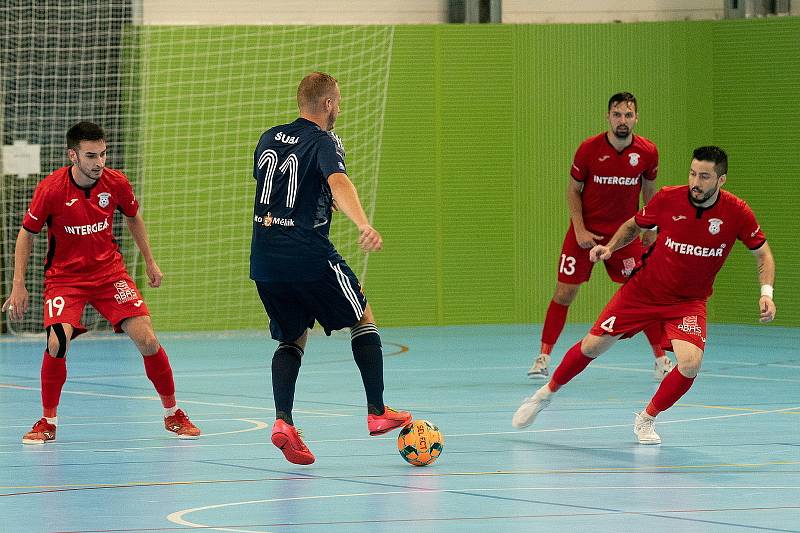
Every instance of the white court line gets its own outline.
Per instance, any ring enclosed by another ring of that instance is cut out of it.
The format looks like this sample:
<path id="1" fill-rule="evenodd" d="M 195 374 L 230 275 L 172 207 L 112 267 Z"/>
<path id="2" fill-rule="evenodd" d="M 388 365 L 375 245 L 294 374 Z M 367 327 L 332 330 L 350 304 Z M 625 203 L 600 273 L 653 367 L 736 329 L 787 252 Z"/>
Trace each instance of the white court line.
<path id="1" fill-rule="evenodd" d="M 174 512 L 166 516 L 167 520 L 178 525 L 205 529 L 243 533 L 270 533 L 263 530 L 252 530 L 235 528 L 217 527 L 191 522 L 184 519 L 186 515 L 197 512 L 236 506 L 293 501 L 320 500 L 342 498 L 405 495 L 423 493 L 446 494 L 461 494 L 467 492 L 487 493 L 498 492 L 545 491 L 550 492 L 554 491 L 609 490 L 631 491 L 650 490 L 689 490 L 693 491 L 710 490 L 794 490 L 800 489 L 799 485 L 763 486 L 748 485 L 726 486 L 713 485 L 647 486 L 633 485 L 631 486 L 606 486 L 602 487 L 592 486 L 552 487 L 519 487 L 489 488 L 433 489 L 421 488 L 413 490 L 383 491 L 338 494 L 239 501 L 192 508 Z M 676 511 L 671 509 L 663 510 L 636 511 L 608 510 L 598 508 L 590 514 L 625 515 L 650 515 L 662 513 L 672 514 L 681 512 L 694 513 L 694 508 L 683 511 Z M 586 513 L 575 512 L 576 516 Z"/>
<path id="2" fill-rule="evenodd" d="M 156 396 L 140 396 L 80 391 L 63 390 L 62 394 L 111 398 L 153 401 L 160 401 L 160 398 Z M 227 403 L 190 400 L 181 399 L 178 403 L 181 404 L 200 405 L 218 407 L 229 407 L 271 412 L 275 411 L 274 407 L 253 406 Z M 293 409 L 293 413 L 298 413 L 328 417 L 349 417 L 353 414 L 336 413 L 328 411 L 305 410 Z M 0 388 L 5 388 L 19 390 L 40 391 L 40 387 L 32 387 L 4 384 L 0 383 Z"/>
<path id="3" fill-rule="evenodd" d="M 722 374 L 710 373 L 701 371 L 699 375 L 704 378 L 720 378 L 746 380 L 779 382 L 800 383 L 800 379 L 784 378 L 774 378 L 755 376 L 750 376 L 730 374 Z M 625 367 L 604 365 L 600 363 L 593 363 L 590 368 L 596 368 L 609 370 L 644 373 L 651 373 L 653 372 L 652 368 L 648 369 L 636 369 Z"/>
<path id="4" fill-rule="evenodd" d="M 522 435 L 534 433 L 548 433 L 591 430 L 624 427 L 631 427 L 632 423 L 621 424 L 586 426 L 579 427 L 524 430 L 515 430 L 496 432 L 446 434 L 446 438 L 506 435 Z M 170 449 L 174 446 L 133 447 L 101 449 L 92 448 L 84 449 L 74 449 L 64 448 L 52 449 L 59 444 L 55 443 L 50 445 L 46 444 L 36 448 L 26 447 L 26 450 L 30 449 L 31 453 L 102 452 L 141 451 L 156 449 Z M 659 424 L 672 424 L 688 422 L 703 421 L 770 414 L 800 410 L 800 406 L 779 409 L 711 416 L 680 419 L 659 422 Z M 336 439 L 320 439 L 314 440 L 304 439 L 306 443 L 346 443 L 364 441 L 392 440 L 396 437 L 391 436 Z M 183 441 L 182 447 L 205 448 L 241 446 L 263 446 L 265 442 L 241 443 L 206 444 L 187 444 Z M 19 453 L 18 449 L 11 451 L 0 451 L 1 454 Z"/>

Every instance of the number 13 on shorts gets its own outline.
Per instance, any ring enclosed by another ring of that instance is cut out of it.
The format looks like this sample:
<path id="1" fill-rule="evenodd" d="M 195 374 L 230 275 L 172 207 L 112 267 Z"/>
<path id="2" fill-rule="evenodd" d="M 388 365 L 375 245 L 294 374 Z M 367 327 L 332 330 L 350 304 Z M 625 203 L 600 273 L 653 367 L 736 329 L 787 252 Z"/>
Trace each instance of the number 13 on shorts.
<path id="1" fill-rule="evenodd" d="M 46 301 L 47 308 L 49 317 L 51 318 L 61 316 L 65 306 L 65 302 L 64 298 L 60 296 L 56 296 L 56 297 L 48 299 Z"/>

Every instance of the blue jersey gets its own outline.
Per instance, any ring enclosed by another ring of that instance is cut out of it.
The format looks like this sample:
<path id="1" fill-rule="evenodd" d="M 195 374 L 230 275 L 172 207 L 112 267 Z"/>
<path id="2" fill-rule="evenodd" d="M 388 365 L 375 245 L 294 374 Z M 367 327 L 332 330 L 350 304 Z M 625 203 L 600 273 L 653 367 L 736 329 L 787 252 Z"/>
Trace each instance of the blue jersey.
<path id="1" fill-rule="evenodd" d="M 253 175 L 256 180 L 250 265 L 250 278 L 259 281 L 310 281 L 321 279 L 329 267 L 328 261 L 337 262 L 341 260 L 329 239 L 333 200 L 327 180 L 332 173 L 346 173 L 343 147 L 335 134 L 323 130 L 316 124 L 302 117 L 291 123 L 274 127 L 262 134 L 255 151 Z"/>

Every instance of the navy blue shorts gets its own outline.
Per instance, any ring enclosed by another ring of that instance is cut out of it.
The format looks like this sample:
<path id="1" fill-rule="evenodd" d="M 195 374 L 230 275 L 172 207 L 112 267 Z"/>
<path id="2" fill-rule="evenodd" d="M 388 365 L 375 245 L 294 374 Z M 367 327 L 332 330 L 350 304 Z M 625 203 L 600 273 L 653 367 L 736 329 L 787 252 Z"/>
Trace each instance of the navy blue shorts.
<path id="1" fill-rule="evenodd" d="M 272 282 L 255 281 L 257 290 L 270 320 L 270 330 L 272 338 L 280 342 L 291 342 L 302 336 L 307 329 L 313 327 L 315 319 L 324 329 L 327 336 L 333 331 L 354 326 L 363 316 L 367 302 L 358 279 L 346 263 L 342 262 L 330 263 L 324 279 L 312 281 Z"/>

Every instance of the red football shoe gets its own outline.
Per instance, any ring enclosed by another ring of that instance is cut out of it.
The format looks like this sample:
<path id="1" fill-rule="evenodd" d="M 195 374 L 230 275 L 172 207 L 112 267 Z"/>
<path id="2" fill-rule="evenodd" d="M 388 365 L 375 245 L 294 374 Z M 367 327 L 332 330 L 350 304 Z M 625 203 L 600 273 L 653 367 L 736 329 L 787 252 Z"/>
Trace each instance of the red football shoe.
<path id="1" fill-rule="evenodd" d="M 179 439 L 197 439 L 201 433 L 201 430 L 194 425 L 189 419 L 187 415 L 179 408 L 174 415 L 164 418 L 165 428 L 169 431 L 176 433 Z"/>
<path id="2" fill-rule="evenodd" d="M 24 435 L 22 440 L 23 444 L 43 444 L 49 441 L 54 441 L 56 437 L 56 426 L 47 422 L 46 418 L 42 418 L 33 425 L 32 430 L 28 432 Z"/>
<path id="3" fill-rule="evenodd" d="M 373 436 L 381 435 L 390 431 L 404 426 L 412 421 L 412 414 L 406 411 L 397 411 L 387 406 L 384 406 L 385 412 L 381 415 L 368 414 L 367 419 L 369 434 Z"/>
<path id="4" fill-rule="evenodd" d="M 271 440 L 273 444 L 281 450 L 288 461 L 295 464 L 306 465 L 314 463 L 315 457 L 306 446 L 303 441 L 300 433 L 294 426 L 290 425 L 281 419 L 277 419 L 273 426 Z"/>

